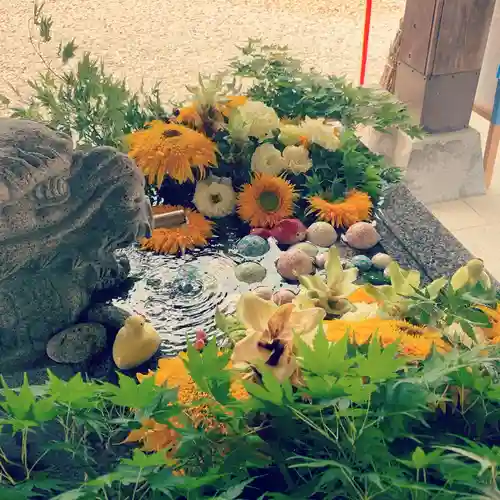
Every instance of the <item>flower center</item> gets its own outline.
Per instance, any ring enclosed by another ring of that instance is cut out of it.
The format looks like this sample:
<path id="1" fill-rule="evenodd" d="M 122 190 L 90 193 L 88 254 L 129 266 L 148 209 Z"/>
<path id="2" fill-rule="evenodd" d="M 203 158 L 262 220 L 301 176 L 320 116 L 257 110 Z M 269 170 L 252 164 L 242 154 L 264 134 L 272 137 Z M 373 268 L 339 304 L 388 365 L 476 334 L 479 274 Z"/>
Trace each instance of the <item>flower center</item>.
<path id="1" fill-rule="evenodd" d="M 166 138 L 178 137 L 178 136 L 182 135 L 181 132 L 180 132 L 176 130 L 165 130 L 167 131 L 163 132 L 163 136 Z"/>
<path id="2" fill-rule="evenodd" d="M 269 366 L 277 366 L 281 357 L 284 352 L 285 348 L 278 338 L 269 343 L 265 343 L 259 342 L 258 345 L 262 348 L 271 352 L 271 355 L 266 363 Z"/>
<path id="3" fill-rule="evenodd" d="M 215 205 L 221 202 L 222 200 L 222 198 L 219 193 L 210 195 L 211 202 Z"/>
<path id="4" fill-rule="evenodd" d="M 275 192 L 271 191 L 264 191 L 259 195 L 258 199 L 259 205 L 260 203 L 261 208 L 267 212 L 273 212 L 278 209 L 280 205 L 280 201 L 279 197 Z"/>

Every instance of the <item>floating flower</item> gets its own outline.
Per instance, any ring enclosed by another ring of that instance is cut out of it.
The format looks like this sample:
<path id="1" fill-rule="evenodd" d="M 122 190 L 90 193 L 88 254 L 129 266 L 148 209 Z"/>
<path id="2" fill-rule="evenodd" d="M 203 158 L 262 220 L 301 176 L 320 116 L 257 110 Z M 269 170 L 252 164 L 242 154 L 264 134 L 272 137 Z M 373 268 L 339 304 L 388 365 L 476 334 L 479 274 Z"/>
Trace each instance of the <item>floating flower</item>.
<path id="1" fill-rule="evenodd" d="M 273 227 L 282 220 L 291 216 L 293 212 L 294 189 L 291 183 L 280 177 L 273 176 L 266 174 L 257 174 L 251 184 L 246 184 L 243 189 L 238 198 L 238 213 L 241 218 L 246 221 L 253 227 Z"/>
<path id="2" fill-rule="evenodd" d="M 262 140 L 271 136 L 273 131 L 279 128 L 279 119 L 275 111 L 260 101 L 255 101 L 249 100 L 244 104 L 237 108 L 237 112 L 231 114 L 229 121 L 229 131 L 234 137 L 241 140 L 250 137 L 254 137 Z"/>
<path id="3" fill-rule="evenodd" d="M 317 144 L 331 151 L 336 151 L 340 145 L 339 133 L 340 129 L 338 127 L 325 123 L 323 119 L 312 119 L 307 116 L 305 120 L 300 126 L 303 136 L 305 136 L 309 142 Z"/>
<path id="4" fill-rule="evenodd" d="M 303 131 L 299 125 L 285 124 L 282 122 L 280 125 L 280 132 L 278 138 L 279 141 L 286 146 L 293 146 L 301 143 L 301 140 L 304 135 Z"/>
<path id="5" fill-rule="evenodd" d="M 316 331 L 325 314 L 321 308 L 313 308 L 305 310 L 297 310 L 293 304 L 278 306 L 271 301 L 264 300 L 252 293 L 245 293 L 241 297 L 237 305 L 236 315 L 238 320 L 246 329 L 248 335 L 235 345 L 232 357 L 232 361 L 235 368 L 244 368 L 253 367 L 258 369 L 260 364 L 265 364 L 274 374 L 279 381 L 283 381 L 291 377 L 296 371 L 298 367 L 294 354 L 293 343 L 295 335 L 311 336 L 312 332 Z"/>
<path id="6" fill-rule="evenodd" d="M 189 128 L 181 125 L 167 123 L 156 120 L 149 124 L 149 128 L 131 133 L 126 139 L 130 148 L 129 156 L 134 159 L 147 177 L 149 182 L 160 186 L 166 174 L 180 183 L 194 180 L 193 168 L 197 168 L 202 178 L 205 174 L 205 169 L 209 166 L 216 166 L 216 145 L 204 135 Z"/>
<path id="7" fill-rule="evenodd" d="M 295 174 L 301 174 L 307 172 L 313 165 L 312 161 L 309 157 L 309 151 L 303 146 L 298 146 L 290 145 L 285 148 L 282 154 L 285 165 L 285 169 Z"/>
<path id="8" fill-rule="evenodd" d="M 188 356 L 184 352 L 176 357 L 159 359 L 158 364 L 158 369 L 155 373 L 150 370 L 147 374 L 136 374 L 140 383 L 147 378 L 154 377 L 155 385 L 171 389 L 178 388 L 178 402 L 185 407 L 183 412 L 191 421 L 194 427 L 202 427 L 207 430 L 216 429 L 223 433 L 227 432 L 224 425 L 217 421 L 213 416 L 207 403 L 197 404 L 198 401 L 211 399 L 210 395 L 199 390 L 186 368 L 184 361 Z M 130 432 L 125 442 L 142 442 L 144 451 L 155 451 L 166 450 L 169 457 L 174 455 L 179 436 L 179 429 L 183 428 L 178 418 L 172 417 L 167 424 L 161 424 L 151 419 L 143 419 L 141 428 Z M 248 399 L 249 395 L 239 379 L 235 379 L 231 382 L 230 393 L 235 399 L 242 400 Z M 231 369 L 231 363 L 226 368 Z"/>
<path id="9" fill-rule="evenodd" d="M 213 223 L 195 210 L 187 209 L 181 206 L 162 205 L 153 207 L 153 214 L 158 214 L 167 213 L 180 210 L 184 210 L 187 219 L 186 223 L 178 227 L 170 228 L 158 228 L 153 230 L 151 238 L 145 238 L 141 240 L 141 247 L 145 250 L 151 250 L 160 253 L 176 254 L 179 252 L 183 253 L 187 250 L 197 247 L 202 247 L 207 244 L 208 240 L 212 235 L 212 227 Z"/>
<path id="10" fill-rule="evenodd" d="M 336 227 L 349 227 L 355 223 L 368 219 L 371 213 L 372 203 L 368 194 L 355 190 L 351 190 L 347 195 L 343 201 L 330 202 L 318 196 L 313 196 L 308 199 L 310 207 L 310 211 L 317 214 L 318 219 L 330 222 Z"/>
<path id="11" fill-rule="evenodd" d="M 225 117 L 229 117 L 233 110 L 238 108 L 243 105 L 248 101 L 248 96 L 227 96 L 225 102 L 219 104 L 218 107 L 220 111 Z"/>
<path id="12" fill-rule="evenodd" d="M 226 216 L 230 214 L 234 211 L 236 200 L 236 194 L 233 189 L 230 178 L 219 178 L 214 176 L 210 178 L 199 182 L 196 185 L 193 202 L 200 213 L 208 217 L 218 218 Z"/>
<path id="13" fill-rule="evenodd" d="M 329 321 L 325 321 L 326 333 L 328 340 L 334 342 L 339 341 L 348 333 L 351 342 L 361 345 L 368 343 L 374 334 L 378 336 L 383 347 L 399 341 L 399 350 L 401 354 L 423 358 L 428 357 L 434 345 L 438 351 L 443 352 L 449 350 L 449 346 L 439 333 L 430 329 L 412 325 L 404 321 L 375 318 L 371 318 L 366 320 L 356 321 L 335 320 Z"/>
<path id="14" fill-rule="evenodd" d="M 279 175 L 285 167 L 285 163 L 279 150 L 269 143 L 265 143 L 257 147 L 251 159 L 251 165 L 252 171 L 259 173 L 265 173 L 271 175 Z"/>
<path id="15" fill-rule="evenodd" d="M 180 109 L 178 114 L 175 119 L 176 122 L 185 124 L 192 128 L 197 130 L 201 130 L 203 125 L 203 120 L 198 112 L 196 104 L 191 104 Z"/>

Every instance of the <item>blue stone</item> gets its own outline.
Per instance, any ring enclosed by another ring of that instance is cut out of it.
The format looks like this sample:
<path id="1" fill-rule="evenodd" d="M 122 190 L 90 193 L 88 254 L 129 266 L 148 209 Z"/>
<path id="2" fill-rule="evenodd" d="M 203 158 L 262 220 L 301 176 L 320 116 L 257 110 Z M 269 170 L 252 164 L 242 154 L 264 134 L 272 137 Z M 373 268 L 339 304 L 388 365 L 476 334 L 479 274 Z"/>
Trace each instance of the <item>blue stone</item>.
<path id="1" fill-rule="evenodd" d="M 358 256 L 354 256 L 351 260 L 352 265 L 359 269 L 361 271 L 366 271 L 370 270 L 373 264 L 370 258 L 364 255 L 356 255 Z"/>
<path id="2" fill-rule="evenodd" d="M 270 246 L 267 240 L 259 236 L 255 235 L 247 235 L 238 242 L 236 246 L 236 251 L 241 255 L 247 257 L 259 257 L 265 254 L 270 250 Z"/>

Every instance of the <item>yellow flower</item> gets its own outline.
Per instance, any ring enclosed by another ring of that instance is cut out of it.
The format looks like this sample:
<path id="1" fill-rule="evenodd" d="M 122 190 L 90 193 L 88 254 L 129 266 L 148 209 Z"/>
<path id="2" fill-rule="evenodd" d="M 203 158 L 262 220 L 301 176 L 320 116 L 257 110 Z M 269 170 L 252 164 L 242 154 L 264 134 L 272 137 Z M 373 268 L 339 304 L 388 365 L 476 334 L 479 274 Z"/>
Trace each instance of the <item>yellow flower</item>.
<path id="1" fill-rule="evenodd" d="M 257 147 L 251 159 L 251 168 L 253 172 L 260 173 L 265 173 L 271 175 L 279 175 L 285 167 L 285 163 L 279 150 L 269 143 L 265 143 Z"/>
<path id="2" fill-rule="evenodd" d="M 291 124 L 285 124 L 282 122 L 280 126 L 280 132 L 278 138 L 279 141 L 286 146 L 293 146 L 299 144 L 301 141 L 301 139 L 304 135 L 303 131 L 300 126 Z"/>
<path id="3" fill-rule="evenodd" d="M 382 319 L 378 318 L 373 318 L 359 321 L 349 321 L 339 320 L 325 321 L 326 331 L 327 337 L 329 341 L 336 342 L 342 338 L 348 333 L 351 342 L 361 345 L 368 343 L 375 334 L 379 337 L 381 343 L 384 347 L 398 341 L 399 343 L 398 349 L 401 354 L 421 358 L 427 357 L 431 353 L 433 344 L 439 352 L 444 352 L 449 350 L 449 346 L 439 333 L 430 329 L 421 327 L 415 326 L 403 321 Z"/>
<path id="4" fill-rule="evenodd" d="M 318 219 L 329 222 L 336 227 L 349 227 L 355 223 L 368 219 L 371 213 L 372 207 L 372 203 L 368 194 L 355 190 L 351 190 L 347 195 L 343 201 L 330 202 L 318 196 L 313 196 L 308 199 L 310 207 L 310 211 L 317 214 Z"/>
<path id="5" fill-rule="evenodd" d="M 292 145 L 285 147 L 282 155 L 285 165 L 285 169 L 295 174 L 299 174 L 307 172 L 313 165 L 312 161 L 309 157 L 309 152 L 303 145 L 297 146 Z"/>
<path id="6" fill-rule="evenodd" d="M 482 328 L 484 335 L 488 338 L 494 338 L 500 336 L 500 304 L 495 308 L 497 309 L 492 309 L 485 306 L 480 305 L 476 306 L 487 315 L 491 325 L 491 327 L 487 328 Z"/>
<path id="7" fill-rule="evenodd" d="M 262 140 L 271 136 L 273 131 L 279 128 L 279 119 L 275 111 L 260 101 L 255 101 L 249 100 L 244 104 L 237 108 L 236 112 L 230 114 L 229 125 L 228 129 L 231 135 L 240 140 L 244 140 L 251 136 Z"/>
<path id="8" fill-rule="evenodd" d="M 348 311 L 341 316 L 341 319 L 347 321 L 357 321 L 374 318 L 378 317 L 378 304 L 374 303 L 368 303 L 360 302 L 353 305 L 354 310 Z"/>
<path id="9" fill-rule="evenodd" d="M 153 230 L 151 238 L 145 238 L 141 240 L 141 247 L 145 250 L 151 250 L 160 253 L 176 254 L 179 252 L 183 253 L 187 250 L 196 247 L 202 247 L 207 244 L 212 235 L 212 227 L 213 223 L 196 211 L 179 206 L 162 205 L 153 207 L 153 214 L 158 214 L 167 213 L 179 210 L 184 210 L 186 214 L 187 222 L 181 226 L 173 228 L 158 228 Z"/>
<path id="10" fill-rule="evenodd" d="M 182 125 L 170 124 L 156 120 L 149 124 L 149 128 L 137 131 L 127 136 L 126 140 L 129 146 L 129 156 L 134 159 L 147 177 L 149 182 L 160 186 L 166 174 L 180 183 L 194 180 L 193 168 L 197 168 L 203 178 L 205 174 L 205 169 L 209 166 L 216 166 L 216 146 L 212 141 L 202 134 Z"/>
<path id="11" fill-rule="evenodd" d="M 317 144 L 331 151 L 335 151 L 340 147 L 339 131 L 338 127 L 331 125 L 325 123 L 323 119 L 312 119 L 307 117 L 300 127 L 302 131 L 302 135 L 306 137 L 309 142 Z"/>
<path id="12" fill-rule="evenodd" d="M 181 405 L 185 406 L 184 413 L 191 421 L 194 427 L 202 427 L 207 430 L 216 429 L 223 433 L 227 432 L 225 427 L 214 418 L 207 403 L 195 404 L 199 401 L 211 400 L 210 395 L 199 390 L 186 368 L 184 361 L 188 356 L 183 352 L 179 356 L 171 358 L 163 358 L 158 361 L 158 370 L 154 372 L 150 371 L 146 374 L 136 374 L 140 383 L 145 379 L 153 376 L 155 380 L 155 385 L 171 389 L 178 388 L 178 400 Z M 167 424 L 161 424 L 151 419 L 143 419 L 141 428 L 130 432 L 125 442 L 142 442 L 144 451 L 154 451 L 165 450 L 168 456 L 174 456 L 179 436 L 178 429 L 183 428 L 178 418 L 172 417 Z M 230 393 L 236 400 L 247 400 L 249 396 L 240 379 L 236 378 L 231 382 Z M 226 369 L 231 369 L 233 365 L 229 363 Z"/>
<path id="13" fill-rule="evenodd" d="M 355 303 L 365 303 L 369 304 L 376 303 L 376 299 L 369 295 L 363 287 L 359 287 L 352 293 L 347 297 L 350 302 Z"/>
<path id="14" fill-rule="evenodd" d="M 226 216 L 233 212 L 236 202 L 236 194 L 232 187 L 231 179 L 227 178 L 222 178 L 212 177 L 206 180 L 199 181 L 196 185 L 193 201 L 197 209 L 204 215 L 208 217 L 218 218 Z"/>
<path id="15" fill-rule="evenodd" d="M 176 122 L 185 124 L 192 128 L 197 130 L 201 130 L 203 125 L 203 120 L 198 112 L 196 104 L 191 104 L 180 109 L 178 114 L 175 119 Z"/>
<path id="16" fill-rule="evenodd" d="M 241 296 L 237 306 L 237 318 L 247 331 L 247 336 L 235 345 L 232 358 L 235 368 L 243 368 L 254 367 L 258 368 L 259 364 L 265 364 L 274 374 L 279 381 L 283 381 L 289 378 L 296 372 L 298 367 L 293 350 L 294 335 L 301 335 L 306 338 L 316 331 L 325 314 L 324 310 L 317 308 L 313 308 L 305 310 L 296 310 L 293 304 L 278 306 L 271 301 L 266 301 L 252 293 L 246 293 Z"/>
<path id="17" fill-rule="evenodd" d="M 248 101 L 248 96 L 228 96 L 225 98 L 225 102 L 219 103 L 218 106 L 221 112 L 225 117 L 229 117 L 233 110 L 243 105 Z"/>
<path id="18" fill-rule="evenodd" d="M 251 184 L 244 185 L 243 189 L 238 198 L 238 213 L 241 218 L 246 221 L 253 227 L 272 227 L 282 220 L 292 215 L 293 211 L 294 189 L 291 183 L 280 177 L 277 177 L 266 174 L 257 174 Z"/>

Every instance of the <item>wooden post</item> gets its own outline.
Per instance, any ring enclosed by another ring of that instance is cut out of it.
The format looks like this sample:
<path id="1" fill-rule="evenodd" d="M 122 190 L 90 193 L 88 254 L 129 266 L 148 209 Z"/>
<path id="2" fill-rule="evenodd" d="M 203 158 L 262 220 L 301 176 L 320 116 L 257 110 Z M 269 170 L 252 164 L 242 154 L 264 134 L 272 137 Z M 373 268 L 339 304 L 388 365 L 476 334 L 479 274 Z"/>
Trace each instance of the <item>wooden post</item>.
<path id="1" fill-rule="evenodd" d="M 186 215 L 184 210 L 178 210 L 172 212 L 154 215 L 153 218 L 153 229 L 164 228 L 170 228 L 179 227 L 187 222 Z"/>
<path id="2" fill-rule="evenodd" d="M 424 130 L 433 133 L 448 132 L 460 130 L 468 126 L 472 109 L 493 11 L 495 0 L 407 0 L 404 19 L 395 87 L 395 95 L 407 104 Z"/>
<path id="3" fill-rule="evenodd" d="M 494 105 L 489 130 L 487 141 L 485 147 L 484 165 L 485 175 L 485 183 L 487 188 L 490 187 L 492 181 L 496 159 L 498 154 L 500 139 L 500 66 L 499 64 L 497 75 L 497 87 L 494 101 Z"/>

